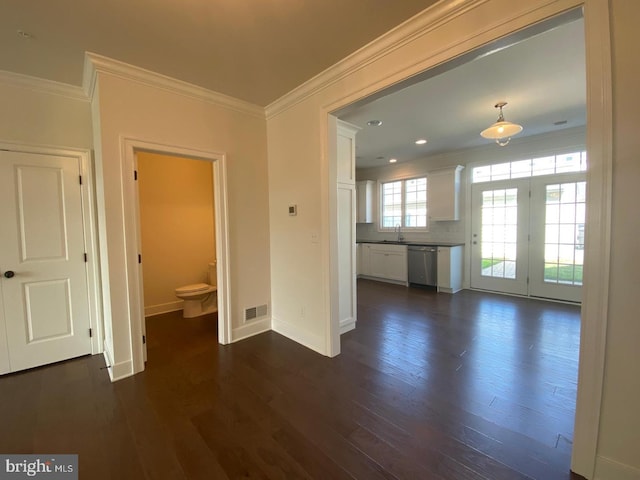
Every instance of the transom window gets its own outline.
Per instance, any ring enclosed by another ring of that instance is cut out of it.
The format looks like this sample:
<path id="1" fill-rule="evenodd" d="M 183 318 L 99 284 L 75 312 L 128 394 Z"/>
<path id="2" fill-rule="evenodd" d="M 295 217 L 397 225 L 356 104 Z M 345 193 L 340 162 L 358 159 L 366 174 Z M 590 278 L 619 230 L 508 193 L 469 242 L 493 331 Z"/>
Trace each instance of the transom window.
<path id="1" fill-rule="evenodd" d="M 393 229 L 399 226 L 404 229 L 426 229 L 427 225 L 427 181 L 426 177 L 395 181 L 382 183 L 381 188 L 381 208 L 380 225 L 381 229 Z"/>
<path id="2" fill-rule="evenodd" d="M 566 154 L 549 156 L 529 159 L 476 167 L 472 171 L 472 182 L 476 183 L 529 177 L 565 173 L 586 171 L 587 160 L 585 151 Z"/>

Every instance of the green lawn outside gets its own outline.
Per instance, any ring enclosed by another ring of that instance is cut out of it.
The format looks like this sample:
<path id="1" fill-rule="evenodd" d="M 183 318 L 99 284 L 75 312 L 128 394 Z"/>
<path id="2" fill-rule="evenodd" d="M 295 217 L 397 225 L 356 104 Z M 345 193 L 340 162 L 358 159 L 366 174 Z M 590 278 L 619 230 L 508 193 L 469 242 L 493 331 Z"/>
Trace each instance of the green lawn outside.
<path id="1" fill-rule="evenodd" d="M 484 269 L 492 266 L 496 264 L 498 264 L 502 262 L 502 260 L 497 259 L 482 259 L 482 269 Z"/>
<path id="2" fill-rule="evenodd" d="M 582 284 L 583 278 L 583 266 L 579 265 L 571 266 L 573 265 L 547 265 L 545 268 L 544 277 L 545 281 L 550 281 L 555 282 L 556 280 L 561 283 L 568 282 Z M 575 274 L 573 273 L 575 268 Z"/>

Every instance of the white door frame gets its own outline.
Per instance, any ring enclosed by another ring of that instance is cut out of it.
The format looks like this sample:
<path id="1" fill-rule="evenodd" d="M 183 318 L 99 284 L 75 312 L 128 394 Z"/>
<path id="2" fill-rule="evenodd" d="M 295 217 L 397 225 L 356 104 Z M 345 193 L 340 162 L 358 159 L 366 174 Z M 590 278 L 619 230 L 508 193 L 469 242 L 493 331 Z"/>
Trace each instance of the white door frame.
<path id="1" fill-rule="evenodd" d="M 340 351 L 337 315 L 339 298 L 335 273 L 338 267 L 334 253 L 337 242 L 336 179 L 335 171 L 337 160 L 331 148 L 335 133 L 335 121 L 331 121 L 331 113 L 379 92 L 413 76 L 457 57 L 465 52 L 574 8 L 583 8 L 585 21 L 587 96 L 587 151 L 589 156 L 587 205 L 587 228 L 585 242 L 585 264 L 589 265 L 584 279 L 580 349 L 579 377 L 571 468 L 575 472 L 591 479 L 595 471 L 603 389 L 609 292 L 611 231 L 613 143 L 612 124 L 612 84 L 610 18 L 609 4 L 601 0 L 554 0 L 516 16 L 511 12 L 498 19 L 484 31 L 475 33 L 471 42 L 469 35 L 460 35 L 458 40 L 436 47 L 408 65 L 398 65 L 398 69 L 372 79 L 366 86 L 356 85 L 352 91 L 343 93 L 339 99 L 323 104 L 319 110 L 322 168 L 321 186 L 322 224 L 327 227 L 322 239 L 325 246 L 323 250 L 325 289 L 325 304 L 330 315 L 326 322 L 327 355 Z M 400 46 L 406 41 L 406 35 L 381 43 L 374 52 L 360 53 L 358 67 L 370 62 Z M 444 5 L 439 14 L 434 13 L 430 19 L 429 28 L 437 28 L 451 20 L 451 14 Z M 473 10 L 473 6 L 485 2 L 469 0 L 467 6 L 456 11 L 452 16 L 463 16 Z M 349 70 L 344 64 L 340 78 L 357 69 Z M 460 4 L 452 4 L 451 8 L 457 8 Z"/>
<path id="2" fill-rule="evenodd" d="M 101 287 L 97 240 L 97 226 L 95 206 L 95 180 L 90 150 L 57 147 L 44 145 L 37 145 L 0 141 L 0 149 L 16 152 L 58 156 L 75 158 L 79 163 L 82 178 L 81 201 L 82 205 L 84 244 L 87 255 L 86 274 L 88 291 L 89 321 L 93 334 L 91 338 L 91 354 L 98 354 L 103 352 L 104 333 L 102 311 L 102 292 Z M 2 301 L 0 296 L 0 317 L 4 315 Z"/>
<path id="3" fill-rule="evenodd" d="M 226 154 L 219 152 L 197 150 L 181 146 L 169 145 L 128 137 L 121 137 L 122 153 L 122 178 L 125 221 L 124 227 L 126 247 L 127 290 L 130 301 L 129 305 L 131 350 L 134 375 L 144 370 L 145 350 L 143 343 L 144 316 L 143 281 L 138 256 L 141 246 L 138 195 L 138 189 L 134 174 L 136 162 L 136 152 L 141 151 L 172 156 L 183 157 L 213 162 L 214 180 L 214 200 L 217 270 L 218 298 L 218 341 L 222 344 L 231 343 L 230 292 L 228 220 L 226 167 Z"/>

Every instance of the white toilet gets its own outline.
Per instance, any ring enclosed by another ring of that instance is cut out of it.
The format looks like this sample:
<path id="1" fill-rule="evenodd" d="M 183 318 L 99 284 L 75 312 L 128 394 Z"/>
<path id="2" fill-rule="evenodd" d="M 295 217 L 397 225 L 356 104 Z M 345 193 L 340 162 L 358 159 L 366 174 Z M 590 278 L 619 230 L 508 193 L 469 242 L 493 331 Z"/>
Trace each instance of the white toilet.
<path id="1" fill-rule="evenodd" d="M 183 318 L 191 318 L 216 312 L 217 310 L 217 286 L 215 286 L 217 282 L 216 262 L 208 264 L 208 283 L 201 283 L 183 286 L 175 289 L 175 295 L 184 301 L 183 310 Z"/>

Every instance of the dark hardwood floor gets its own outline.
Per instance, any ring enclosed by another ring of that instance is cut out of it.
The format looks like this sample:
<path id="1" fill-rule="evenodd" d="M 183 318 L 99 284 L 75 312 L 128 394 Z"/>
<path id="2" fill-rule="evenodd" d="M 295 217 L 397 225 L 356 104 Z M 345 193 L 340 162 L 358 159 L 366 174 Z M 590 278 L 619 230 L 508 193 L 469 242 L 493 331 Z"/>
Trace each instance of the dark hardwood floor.
<path id="1" fill-rule="evenodd" d="M 580 320 L 578 307 L 469 291 L 451 295 L 359 280 L 358 329 L 342 336 L 342 354 L 334 359 L 324 358 L 271 331 L 229 346 L 217 346 L 216 316 L 186 319 L 175 313 L 148 318 L 148 364 L 145 372 L 111 385 L 101 356 L 85 357 L 0 378 L 0 453 L 79 453 L 81 479 L 214 479 L 257 478 L 280 479 L 489 479 L 577 479 L 569 473 L 576 390 Z"/>

